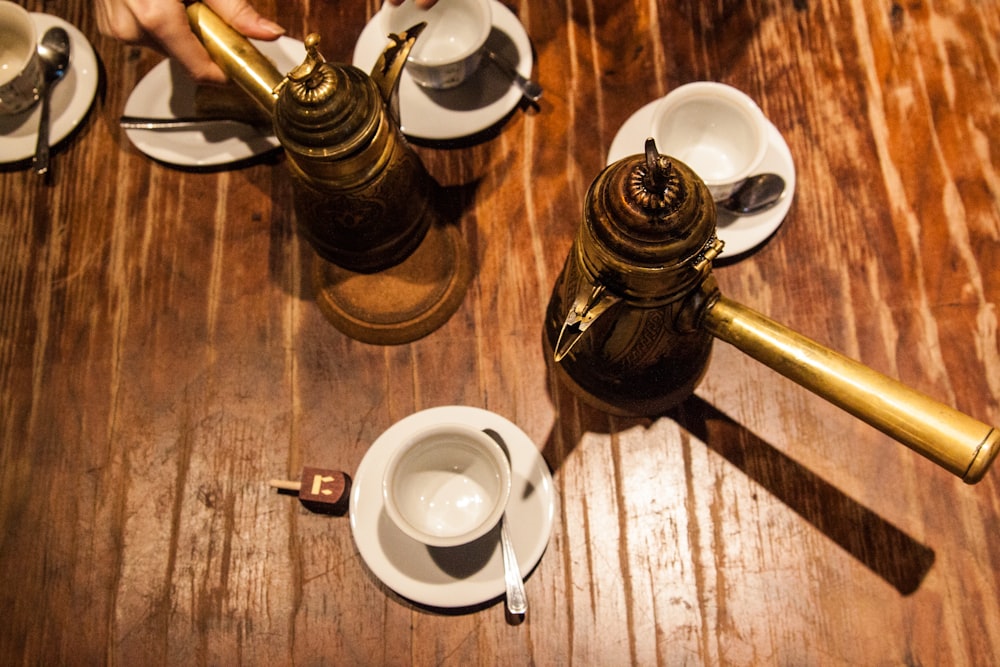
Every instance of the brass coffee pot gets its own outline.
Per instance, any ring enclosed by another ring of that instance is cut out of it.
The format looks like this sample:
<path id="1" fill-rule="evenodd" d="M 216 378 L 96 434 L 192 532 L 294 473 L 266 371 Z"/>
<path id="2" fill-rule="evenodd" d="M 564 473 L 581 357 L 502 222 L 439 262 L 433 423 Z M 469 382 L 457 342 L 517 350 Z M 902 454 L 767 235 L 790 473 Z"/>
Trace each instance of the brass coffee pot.
<path id="1" fill-rule="evenodd" d="M 471 272 L 456 228 L 439 225 L 433 201 L 436 185 L 399 128 L 397 86 L 411 48 L 426 24 L 420 23 L 401 34 L 387 36 L 387 45 L 369 75 L 354 66 L 326 61 L 319 50 L 320 36 L 312 33 L 305 40 L 306 58 L 285 76 L 245 38 L 201 2 L 187 5 L 188 20 L 195 34 L 231 80 L 270 118 L 294 178 L 294 205 L 298 229 L 322 260 L 313 271 L 318 303 L 329 320 L 347 334 L 367 342 L 390 344 L 408 342 L 437 328 L 460 304 Z"/>
<path id="2" fill-rule="evenodd" d="M 721 295 L 712 273 L 712 262 L 724 245 L 716 234 L 716 208 L 707 187 L 691 169 L 678 160 L 659 154 L 652 139 L 646 141 L 645 154 L 624 158 L 605 168 L 594 181 L 586 198 L 583 221 L 553 291 L 546 314 L 544 341 L 558 376 L 584 401 L 613 415 L 658 416 L 690 395 L 706 370 L 714 337 L 721 339 L 918 452 L 969 483 L 980 481 L 1000 449 L 1000 432 L 833 351 Z"/>

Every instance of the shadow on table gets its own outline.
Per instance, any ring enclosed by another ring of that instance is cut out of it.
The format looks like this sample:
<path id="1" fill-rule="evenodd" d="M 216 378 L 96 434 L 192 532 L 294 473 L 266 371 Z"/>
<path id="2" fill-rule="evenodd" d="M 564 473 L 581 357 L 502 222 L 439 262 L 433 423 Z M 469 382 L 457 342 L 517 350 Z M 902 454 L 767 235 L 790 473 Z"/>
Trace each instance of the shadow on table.
<path id="1" fill-rule="evenodd" d="M 666 415 L 748 476 L 902 594 L 909 595 L 917 590 L 935 560 L 935 552 L 848 496 L 701 398 L 692 395 Z M 556 380 L 550 382 L 560 415 L 543 449 L 543 455 L 553 470 L 557 470 L 584 433 L 618 433 L 639 425 L 648 427 L 655 420 L 646 418 L 624 418 L 614 417 L 591 408 L 579 401 Z"/>
<path id="2" fill-rule="evenodd" d="M 935 561 L 934 552 L 778 450 L 699 397 L 692 396 L 669 415 L 683 427 L 766 489 L 773 495 L 904 595 L 915 592 Z"/>
<path id="3" fill-rule="evenodd" d="M 456 88 L 441 90 L 434 90 L 418 87 L 418 94 L 424 95 L 441 109 L 472 114 L 495 103 L 508 94 L 513 85 L 507 74 L 500 72 L 494 64 L 484 59 L 480 66 L 482 73 Z M 513 108 L 493 123 L 469 135 L 446 139 L 437 139 L 408 136 L 408 141 L 415 145 L 439 149 L 458 149 L 467 148 L 490 141 L 498 136 L 513 116 L 519 113 L 541 113 L 541 105 L 521 97 Z M 518 47 L 508 35 L 494 28 L 487 41 L 486 47 L 508 63 L 515 63 L 519 61 Z M 537 63 L 537 56 L 532 45 L 533 57 Z"/>
<path id="4" fill-rule="evenodd" d="M 376 584 L 383 587 L 386 595 L 413 609 L 442 616 L 462 616 L 482 611 L 498 605 L 502 607 L 506 623 L 510 625 L 520 625 L 526 618 L 527 614 L 511 614 L 505 604 L 505 596 L 501 595 L 493 599 L 474 605 L 462 607 L 437 607 L 416 602 L 402 596 L 384 585 L 372 575 Z"/>
<path id="5" fill-rule="evenodd" d="M 472 542 L 455 547 L 432 547 L 416 543 L 393 526 L 384 508 L 378 518 L 378 530 L 381 536 L 385 556 L 403 576 L 422 583 L 427 586 L 442 585 L 452 585 L 456 582 L 473 579 L 490 567 L 495 567 L 496 555 L 499 551 L 500 533 L 499 524 L 486 534 Z M 434 605 L 416 601 L 397 592 L 375 574 L 365 562 L 365 571 L 373 584 L 380 587 L 386 595 L 411 608 L 443 616 L 460 616 L 484 610 L 497 605 L 502 606 L 507 624 L 518 625 L 525 620 L 526 614 L 512 614 L 506 607 L 504 593 L 474 604 L 449 607 Z M 538 567 L 536 562 L 531 568 L 521 574 L 527 582 Z"/>

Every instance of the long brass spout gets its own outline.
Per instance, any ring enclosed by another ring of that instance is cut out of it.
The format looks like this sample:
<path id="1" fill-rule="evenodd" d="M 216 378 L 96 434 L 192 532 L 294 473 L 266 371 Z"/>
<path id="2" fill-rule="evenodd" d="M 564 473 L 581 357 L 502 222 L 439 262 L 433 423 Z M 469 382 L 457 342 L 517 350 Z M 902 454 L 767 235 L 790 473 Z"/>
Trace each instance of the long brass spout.
<path id="1" fill-rule="evenodd" d="M 978 482 L 989 468 L 1000 449 L 1000 431 L 905 386 L 901 383 L 823 346 L 740 304 L 721 296 L 706 308 L 702 324 L 710 333 L 926 457 L 971 484 Z"/>

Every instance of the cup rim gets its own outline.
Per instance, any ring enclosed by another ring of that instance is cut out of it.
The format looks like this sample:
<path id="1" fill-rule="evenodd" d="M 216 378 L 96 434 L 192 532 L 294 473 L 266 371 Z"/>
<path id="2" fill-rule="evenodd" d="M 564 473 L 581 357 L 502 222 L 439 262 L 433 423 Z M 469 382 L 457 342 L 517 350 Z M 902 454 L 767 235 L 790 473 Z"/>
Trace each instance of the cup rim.
<path id="1" fill-rule="evenodd" d="M 414 48 L 408 56 L 408 63 L 427 68 L 438 68 L 450 66 L 478 56 L 489 37 L 493 25 L 491 0 L 472 0 L 472 4 L 478 5 L 485 14 L 486 20 L 479 25 L 479 31 L 468 47 L 460 52 L 441 58 L 421 58 L 414 54 L 420 51 Z M 413 25 L 425 19 L 432 19 L 447 10 L 447 2 L 440 2 L 428 9 L 417 10 L 413 8 L 413 0 L 405 0 L 401 5 L 393 5 L 385 1 L 379 11 L 382 29 L 388 33 L 395 33 L 412 27 L 409 21 L 404 21 L 398 18 L 399 15 L 405 16 L 414 15 Z M 420 36 L 416 40 L 419 45 Z"/>
<path id="2" fill-rule="evenodd" d="M 21 60 L 21 66 L 15 70 L 11 69 L 4 72 L 0 69 L 0 86 L 4 86 L 16 80 L 30 67 L 34 55 L 37 51 L 38 36 L 36 27 L 29 11 L 20 5 L 8 0 L 1 0 L 0 5 L 0 14 L 8 12 L 26 27 L 28 32 L 28 39 L 22 52 L 17 54 Z"/>
<path id="3" fill-rule="evenodd" d="M 768 149 L 767 132 L 767 120 L 761 109 L 751 97 L 737 88 L 721 82 L 709 81 L 697 81 L 684 84 L 672 90 L 656 104 L 650 127 L 650 134 L 654 139 L 658 138 L 665 117 L 681 105 L 699 99 L 721 99 L 745 114 L 756 135 L 756 150 L 746 167 L 733 176 L 722 179 L 699 176 L 709 187 L 722 187 L 737 184 L 754 174 L 765 158 Z"/>
<path id="4" fill-rule="evenodd" d="M 414 540 L 433 547 L 452 547 L 470 543 L 490 532 L 502 518 L 508 504 L 512 485 L 512 474 L 510 461 L 500 445 L 484 431 L 467 424 L 447 422 L 428 426 L 412 433 L 393 451 L 383 472 L 382 485 L 383 504 L 386 512 L 396 527 Z M 459 534 L 437 535 L 422 531 L 405 519 L 396 504 L 391 489 L 395 473 L 405 456 L 432 435 L 443 432 L 456 433 L 475 441 L 488 452 L 499 473 L 499 494 L 489 514 L 476 528 Z"/>

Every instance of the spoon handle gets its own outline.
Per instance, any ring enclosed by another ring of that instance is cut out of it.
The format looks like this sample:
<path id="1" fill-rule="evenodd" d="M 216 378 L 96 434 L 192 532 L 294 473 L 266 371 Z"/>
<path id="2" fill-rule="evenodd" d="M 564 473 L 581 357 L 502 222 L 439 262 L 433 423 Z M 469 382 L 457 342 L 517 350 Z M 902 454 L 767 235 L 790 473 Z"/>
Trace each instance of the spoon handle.
<path id="1" fill-rule="evenodd" d="M 516 615 L 525 614 L 527 610 L 527 600 L 523 580 L 507 527 L 506 516 L 501 521 L 500 531 L 501 537 L 501 548 L 503 559 L 507 606 L 510 613 Z"/>
<path id="2" fill-rule="evenodd" d="M 41 108 L 36 147 L 35 153 L 33 157 L 32 164 L 35 173 L 42 175 L 47 174 L 49 167 L 50 146 L 49 143 L 49 115 L 50 99 L 47 83 L 43 83 L 40 91 L 41 99 Z"/>
<path id="3" fill-rule="evenodd" d="M 120 128 L 127 129 L 164 130 L 199 128 L 197 127 L 207 127 L 214 124 L 230 124 L 249 127 L 259 127 L 250 121 L 232 118 L 191 116 L 164 118 L 131 116 L 123 115 L 119 119 Z"/>
<path id="4" fill-rule="evenodd" d="M 485 54 L 493 63 L 513 80 L 522 93 L 525 98 L 532 102 L 538 102 L 542 95 L 542 87 L 535 81 L 527 78 L 520 73 L 515 66 L 499 55 L 491 50 L 487 49 Z"/>

